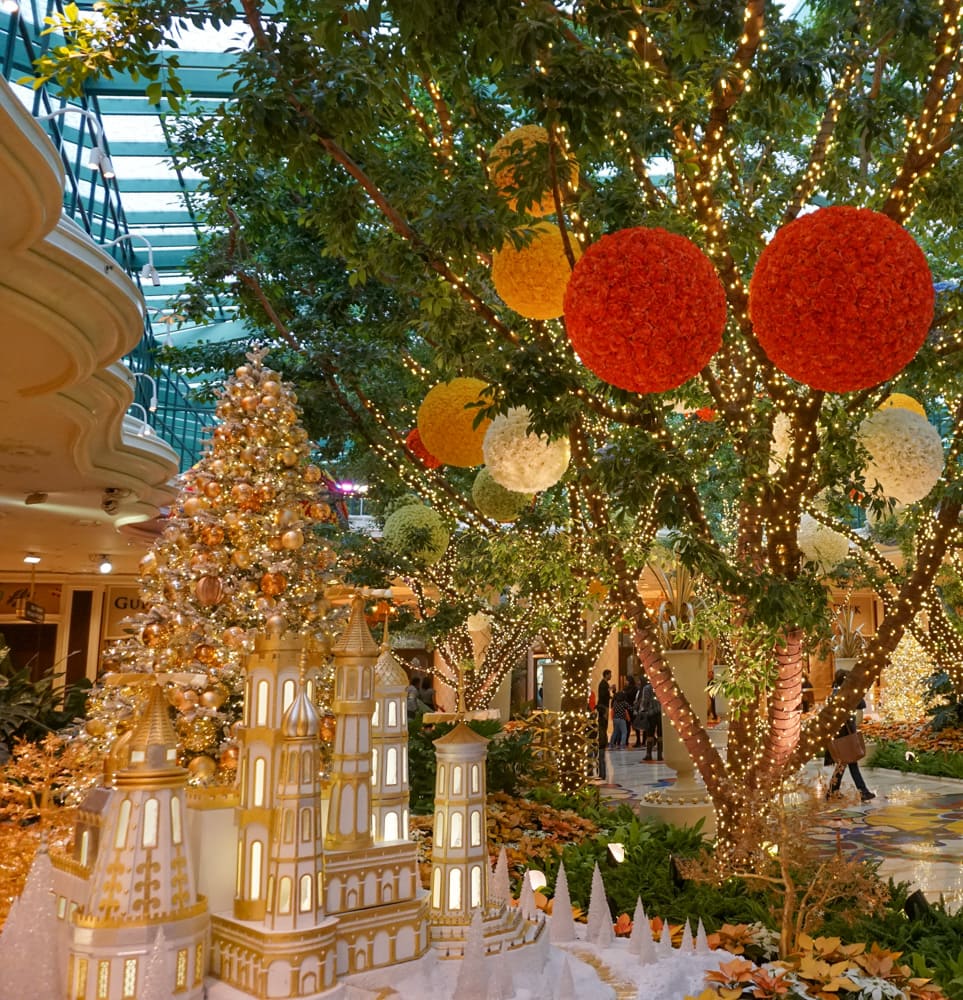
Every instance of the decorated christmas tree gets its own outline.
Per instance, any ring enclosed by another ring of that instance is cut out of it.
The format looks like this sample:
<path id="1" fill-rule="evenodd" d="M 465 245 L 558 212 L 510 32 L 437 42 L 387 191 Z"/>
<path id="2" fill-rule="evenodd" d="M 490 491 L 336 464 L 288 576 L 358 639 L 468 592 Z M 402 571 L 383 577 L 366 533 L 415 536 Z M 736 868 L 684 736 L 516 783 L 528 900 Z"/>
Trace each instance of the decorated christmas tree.
<path id="1" fill-rule="evenodd" d="M 219 393 L 216 413 L 219 420 L 202 459 L 182 476 L 182 487 L 162 534 L 140 563 L 140 584 L 146 611 L 126 621 L 128 636 L 109 649 L 103 661 L 104 683 L 89 705 L 88 732 L 107 737 L 123 726 L 140 688 L 137 673 L 165 674 L 170 701 L 179 711 L 176 727 L 182 741 L 182 756 L 199 782 L 213 779 L 218 766 L 230 772 L 237 752 L 225 742 L 239 695 L 239 669 L 256 635 L 295 631 L 323 642 L 323 628 L 329 607 L 322 594 L 335 557 L 326 537 L 337 525 L 327 478 L 310 459 L 311 447 L 293 391 L 264 363 L 265 349 L 253 350 Z"/>

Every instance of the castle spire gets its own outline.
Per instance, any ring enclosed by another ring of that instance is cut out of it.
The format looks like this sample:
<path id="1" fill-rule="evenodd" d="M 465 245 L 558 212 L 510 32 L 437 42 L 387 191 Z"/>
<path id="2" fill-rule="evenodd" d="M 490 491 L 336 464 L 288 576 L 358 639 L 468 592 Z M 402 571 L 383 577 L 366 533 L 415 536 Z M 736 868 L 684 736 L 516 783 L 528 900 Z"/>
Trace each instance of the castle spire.
<path id="1" fill-rule="evenodd" d="M 124 763 L 114 776 L 114 782 L 124 784 L 149 782 L 160 776 L 158 772 L 171 772 L 171 777 L 183 778 L 186 772 L 177 765 L 177 738 L 171 723 L 166 698 L 159 684 L 155 683 L 152 687 L 144 713 L 131 732 Z"/>

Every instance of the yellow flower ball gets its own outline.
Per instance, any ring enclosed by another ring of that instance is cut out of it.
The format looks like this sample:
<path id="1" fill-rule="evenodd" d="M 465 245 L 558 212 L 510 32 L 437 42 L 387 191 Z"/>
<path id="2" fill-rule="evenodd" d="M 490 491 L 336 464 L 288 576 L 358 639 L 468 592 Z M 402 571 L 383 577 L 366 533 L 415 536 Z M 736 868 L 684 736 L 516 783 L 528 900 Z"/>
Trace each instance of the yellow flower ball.
<path id="1" fill-rule="evenodd" d="M 418 410 L 417 427 L 425 448 L 443 464 L 465 468 L 469 468 L 483 464 L 484 460 L 482 445 L 486 431 L 491 421 L 485 418 L 477 426 L 473 426 L 479 411 L 477 406 L 469 405 L 487 402 L 481 393 L 489 387 L 484 381 L 472 378 L 456 378 L 449 382 L 438 384 L 429 391 Z"/>
<path id="2" fill-rule="evenodd" d="M 882 402 L 879 408 L 881 410 L 893 407 L 908 410 L 928 419 L 924 407 L 915 399 L 902 393 L 892 393 Z"/>
<path id="3" fill-rule="evenodd" d="M 544 216 L 555 212 L 555 203 L 552 189 L 548 132 L 540 126 L 526 125 L 512 130 L 499 139 L 490 151 L 488 168 L 491 181 L 513 211 L 523 211 L 535 216 Z M 578 189 L 578 164 L 571 160 L 558 160 L 556 169 L 563 201 L 566 188 L 572 191 Z M 542 182 L 536 188 L 534 201 L 526 194 L 519 197 L 520 184 L 516 177 L 516 169 L 524 164 L 520 178 L 527 192 L 533 191 L 532 179 L 536 177 Z"/>
<path id="4" fill-rule="evenodd" d="M 536 320 L 559 318 L 564 313 L 564 297 L 571 273 L 571 266 L 567 257 L 560 229 L 552 223 L 540 222 L 535 227 L 535 236 L 524 246 L 518 249 L 508 240 L 493 256 L 491 276 L 497 293 L 508 306 L 524 317 Z M 569 242 L 576 260 L 581 256 L 581 247 L 573 237 Z"/>

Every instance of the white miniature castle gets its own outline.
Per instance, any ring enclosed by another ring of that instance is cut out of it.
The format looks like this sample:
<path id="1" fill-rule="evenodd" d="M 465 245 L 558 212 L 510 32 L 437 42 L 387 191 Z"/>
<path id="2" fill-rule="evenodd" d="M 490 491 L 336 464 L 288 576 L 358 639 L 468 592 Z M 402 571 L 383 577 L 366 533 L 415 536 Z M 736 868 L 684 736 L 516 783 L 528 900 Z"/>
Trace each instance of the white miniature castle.
<path id="1" fill-rule="evenodd" d="M 345 631 L 334 648 L 336 732 L 326 810 L 319 776 L 320 722 L 306 677 L 306 655 L 296 637 L 261 638 L 247 664 L 236 801 L 186 796 L 187 773 L 176 764 L 176 739 L 161 688 L 154 686 L 144 716 L 112 756 L 103 785 L 90 791 L 79 814 L 73 858 L 54 858 L 58 912 L 66 937 L 68 1000 L 141 1000 L 144 996 L 293 998 L 341 997 L 344 978 L 418 959 L 432 946 L 440 959 L 462 959 L 475 910 L 483 916 L 487 954 L 516 956 L 530 967 L 545 958 L 545 924 L 489 898 L 485 771 L 487 741 L 462 724 L 436 742 L 438 761 L 431 896 L 419 885 L 416 846 L 408 836 L 408 757 L 404 670 L 385 645 L 380 652 L 365 623 L 363 598 L 355 597 Z"/>

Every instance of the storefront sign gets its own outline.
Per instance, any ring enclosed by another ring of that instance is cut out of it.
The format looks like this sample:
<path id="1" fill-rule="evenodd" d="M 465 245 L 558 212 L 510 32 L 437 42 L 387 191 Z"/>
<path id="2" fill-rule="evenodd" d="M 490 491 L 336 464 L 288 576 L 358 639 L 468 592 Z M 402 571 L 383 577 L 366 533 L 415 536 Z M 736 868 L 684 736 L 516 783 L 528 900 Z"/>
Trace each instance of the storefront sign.
<path id="1" fill-rule="evenodd" d="M 104 611 L 104 620 L 103 639 L 108 640 L 123 638 L 128 633 L 122 622 L 130 617 L 146 610 L 146 606 L 137 587 L 107 587 Z"/>
<path id="2" fill-rule="evenodd" d="M 45 609 L 40 605 L 26 598 L 22 598 L 17 601 L 16 608 L 16 618 L 40 624 L 45 622 Z"/>

